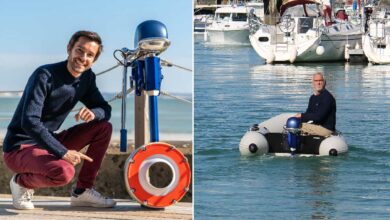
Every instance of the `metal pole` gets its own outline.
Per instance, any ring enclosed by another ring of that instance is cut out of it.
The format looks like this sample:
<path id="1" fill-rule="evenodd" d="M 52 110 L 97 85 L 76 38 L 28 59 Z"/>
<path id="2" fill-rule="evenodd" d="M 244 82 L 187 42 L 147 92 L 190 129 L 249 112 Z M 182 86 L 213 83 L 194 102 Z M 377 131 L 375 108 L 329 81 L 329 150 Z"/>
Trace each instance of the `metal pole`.
<path id="1" fill-rule="evenodd" d="M 120 133 L 121 137 L 120 144 L 120 151 L 122 152 L 126 152 L 127 150 L 127 138 L 126 119 L 126 101 L 127 93 L 126 95 L 127 85 L 127 64 L 128 66 L 127 58 L 128 57 L 124 56 L 124 66 L 123 71 L 122 90 L 122 99 L 121 118 L 121 128 Z"/>

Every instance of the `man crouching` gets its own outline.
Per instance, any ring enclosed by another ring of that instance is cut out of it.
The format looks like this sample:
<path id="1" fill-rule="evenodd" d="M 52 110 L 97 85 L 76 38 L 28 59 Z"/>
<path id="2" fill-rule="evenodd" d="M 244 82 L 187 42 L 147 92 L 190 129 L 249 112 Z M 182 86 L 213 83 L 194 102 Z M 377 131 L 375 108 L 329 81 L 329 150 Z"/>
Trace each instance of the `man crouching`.
<path id="1" fill-rule="evenodd" d="M 84 161 L 79 174 L 76 187 L 71 194 L 71 206 L 114 207 L 117 203 L 112 199 L 103 197 L 100 193 L 93 189 L 94 183 L 110 141 L 113 126 L 108 121 L 111 116 L 111 107 L 104 99 L 96 85 L 96 77 L 91 68 L 92 64 L 96 61 L 102 50 L 102 41 L 97 33 L 86 31 L 78 31 L 72 36 L 67 47 L 68 59 L 62 62 L 41 66 L 30 76 L 14 115 L 8 127 L 3 146 L 5 164 L 16 173 L 11 179 L 10 184 L 13 200 L 13 206 L 18 209 L 33 209 L 32 197 L 35 189 L 60 186 L 67 184 L 73 179 L 75 172 L 74 166 Z M 82 120 L 84 122 L 59 133 L 55 133 L 59 128 L 79 100 L 85 105 L 75 116 L 76 121 Z M 89 145 L 85 155 L 78 151 Z"/>

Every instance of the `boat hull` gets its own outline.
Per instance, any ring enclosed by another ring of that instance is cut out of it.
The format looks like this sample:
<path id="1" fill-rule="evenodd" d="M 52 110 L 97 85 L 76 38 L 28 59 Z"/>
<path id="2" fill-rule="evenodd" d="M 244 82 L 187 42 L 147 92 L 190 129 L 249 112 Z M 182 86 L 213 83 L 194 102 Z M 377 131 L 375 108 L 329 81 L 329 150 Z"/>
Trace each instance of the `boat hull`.
<path id="1" fill-rule="evenodd" d="M 312 47 L 307 50 L 297 57 L 296 62 L 306 62 L 329 61 L 341 61 L 345 60 L 345 48 L 347 44 L 355 46 L 357 44 L 361 45 L 361 33 L 355 34 L 346 36 L 346 35 L 342 36 L 322 34 L 321 39 L 318 43 L 318 45 Z M 317 53 L 317 47 L 320 46 L 324 47 L 324 51 L 321 55 Z"/>
<path id="2" fill-rule="evenodd" d="M 248 40 L 249 33 L 249 29 L 221 29 L 223 30 L 207 29 L 206 27 L 205 36 L 205 41 L 216 44 L 245 44 L 249 45 L 249 38 Z"/>
<path id="3" fill-rule="evenodd" d="M 367 34 L 362 37 L 363 49 L 365 55 L 370 63 L 377 64 L 390 64 L 390 36 L 385 36 L 382 41 L 381 43 L 376 43 L 379 42 L 372 38 Z"/>
<path id="4" fill-rule="evenodd" d="M 361 38 L 362 32 L 360 26 L 352 25 L 348 23 L 339 23 L 329 26 L 317 25 L 323 21 L 312 18 L 300 17 L 295 17 L 290 20 L 293 28 L 286 30 L 284 26 L 280 24 L 272 25 L 257 24 L 256 21 L 250 21 L 253 23 L 251 31 L 250 40 L 252 46 L 259 56 L 269 63 L 288 62 L 292 63 L 299 62 L 313 62 L 336 61 L 341 61 L 346 59 L 346 48 L 354 47 L 358 44 L 361 45 Z"/>

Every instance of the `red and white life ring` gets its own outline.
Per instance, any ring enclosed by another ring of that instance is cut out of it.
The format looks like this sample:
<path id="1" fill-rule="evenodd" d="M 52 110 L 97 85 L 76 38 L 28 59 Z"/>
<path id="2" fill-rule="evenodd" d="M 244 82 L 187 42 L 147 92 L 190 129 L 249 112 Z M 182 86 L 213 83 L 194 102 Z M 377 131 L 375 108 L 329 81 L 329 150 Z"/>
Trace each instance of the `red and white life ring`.
<path id="1" fill-rule="evenodd" d="M 176 203 L 184 196 L 189 189 L 189 187 L 191 180 L 191 171 L 186 157 L 178 150 L 173 146 L 169 144 L 160 142 L 156 142 L 145 145 L 132 152 L 126 161 L 124 170 L 125 184 L 128 192 L 135 200 L 144 205 L 151 208 L 163 208 Z M 167 175 L 162 178 L 169 180 L 165 184 L 157 186 L 156 184 L 156 180 L 151 180 L 151 171 L 156 170 L 164 171 L 161 173 L 155 173 L 152 176 Z"/>

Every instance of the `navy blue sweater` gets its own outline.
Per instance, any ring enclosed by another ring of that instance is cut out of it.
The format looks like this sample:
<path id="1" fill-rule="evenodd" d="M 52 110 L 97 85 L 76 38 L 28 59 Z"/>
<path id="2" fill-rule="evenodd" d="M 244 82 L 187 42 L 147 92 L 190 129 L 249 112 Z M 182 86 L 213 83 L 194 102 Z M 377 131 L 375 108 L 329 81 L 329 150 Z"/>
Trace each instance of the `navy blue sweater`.
<path id="1" fill-rule="evenodd" d="M 324 89 L 319 95 L 311 95 L 309 102 L 308 107 L 305 113 L 302 113 L 302 121 L 305 122 L 312 120 L 316 124 L 320 125 L 330 130 L 335 131 L 336 129 L 336 101 L 332 94 L 328 90 Z"/>
<path id="2" fill-rule="evenodd" d="M 67 152 L 67 148 L 56 139 L 54 132 L 57 131 L 75 105 L 80 101 L 95 114 L 95 120 L 109 120 L 111 113 L 111 107 L 104 99 L 96 86 L 96 76 L 90 69 L 81 74 L 78 78 L 74 78 L 66 68 L 67 60 L 59 63 L 45 65 L 38 68 L 30 77 L 28 81 L 23 94 L 12 119 L 8 127 L 6 136 L 3 145 L 3 152 L 9 152 L 19 149 L 21 144 L 37 144 L 41 147 L 60 158 Z"/>

